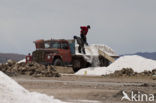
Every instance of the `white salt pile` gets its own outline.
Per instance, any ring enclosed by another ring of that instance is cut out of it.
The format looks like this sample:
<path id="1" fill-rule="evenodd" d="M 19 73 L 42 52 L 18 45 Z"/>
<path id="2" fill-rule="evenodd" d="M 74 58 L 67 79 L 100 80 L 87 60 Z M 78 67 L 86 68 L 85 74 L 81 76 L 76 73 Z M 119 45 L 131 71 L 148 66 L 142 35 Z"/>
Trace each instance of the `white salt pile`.
<path id="1" fill-rule="evenodd" d="M 59 100 L 57 100 L 52 97 L 50 97 L 44 94 L 42 94 L 35 92 L 29 92 L 29 91 L 25 89 L 17 83 L 17 82 L 10 78 L 6 75 L 0 71 L 0 103 L 65 103 Z"/>
<path id="2" fill-rule="evenodd" d="M 98 44 L 90 44 L 89 46 L 85 46 L 86 55 L 85 53 L 85 55 L 82 53 L 78 53 L 78 45 L 77 45 L 75 50 L 77 55 L 82 55 L 87 62 L 91 63 L 93 67 L 99 66 L 99 61 L 98 57 L 99 55 L 98 50 L 100 50 L 107 54 L 107 55 L 112 56 L 119 56 L 112 50 L 113 49 L 107 46 L 108 45 Z"/>
<path id="3" fill-rule="evenodd" d="M 87 68 L 79 70 L 76 74 L 79 75 L 85 75 L 83 74 L 92 75 L 104 75 L 108 74 L 113 73 L 117 70 L 120 70 L 124 68 L 131 68 L 135 71 L 133 72 L 137 72 L 139 73 L 145 71 L 145 70 L 150 71 L 154 69 L 156 69 L 156 62 L 155 60 L 147 59 L 143 57 L 135 55 L 131 55 L 133 56 L 125 56 L 121 57 L 118 59 L 113 63 L 110 66 L 106 67 L 101 67 Z"/>
<path id="4" fill-rule="evenodd" d="M 26 61 L 26 59 L 21 59 L 23 60 L 18 61 L 18 63 L 25 63 Z"/>
<path id="5" fill-rule="evenodd" d="M 99 55 L 98 50 L 99 49 L 107 54 L 107 55 L 112 56 L 119 56 L 112 50 L 113 49 L 107 46 L 108 45 L 96 44 L 92 44 L 88 46 L 85 46 L 86 55 L 90 55 L 97 56 Z M 75 50 L 77 55 L 78 54 L 80 55 L 82 54 L 78 53 L 78 46 L 77 45 Z"/>

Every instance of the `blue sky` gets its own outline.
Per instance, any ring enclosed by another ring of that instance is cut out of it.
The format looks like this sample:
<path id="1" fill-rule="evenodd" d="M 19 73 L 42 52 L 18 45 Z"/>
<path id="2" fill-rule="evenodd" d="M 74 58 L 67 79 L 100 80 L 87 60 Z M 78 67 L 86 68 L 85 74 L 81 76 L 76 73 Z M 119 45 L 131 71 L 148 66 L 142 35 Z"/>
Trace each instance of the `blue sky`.
<path id="1" fill-rule="evenodd" d="M 0 48 L 0 52 L 11 53 L 9 52 L 24 54 L 31 52 L 35 49 L 34 46 L 33 41 L 39 39 L 61 38 L 70 39 L 75 35 L 79 35 L 81 25 L 91 25 L 91 28 L 87 35 L 89 44 L 105 44 L 109 46 L 117 52 L 117 54 L 123 54 L 139 52 L 155 52 L 156 50 L 155 42 L 156 34 L 156 0 L 0 0 Z"/>

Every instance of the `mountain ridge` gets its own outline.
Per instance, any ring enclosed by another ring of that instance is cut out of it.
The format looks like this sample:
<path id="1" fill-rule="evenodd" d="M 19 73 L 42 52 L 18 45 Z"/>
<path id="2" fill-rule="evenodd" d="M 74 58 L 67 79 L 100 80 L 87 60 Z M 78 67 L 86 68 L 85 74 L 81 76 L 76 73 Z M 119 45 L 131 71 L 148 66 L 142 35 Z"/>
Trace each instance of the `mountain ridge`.
<path id="1" fill-rule="evenodd" d="M 7 60 L 11 59 L 12 60 L 17 61 L 21 60 L 25 58 L 25 55 L 24 54 L 10 53 L 0 53 L 0 63 L 4 63 L 8 61 Z"/>
<path id="2" fill-rule="evenodd" d="M 120 56 L 131 55 L 138 55 L 149 59 L 156 60 L 156 52 L 139 52 L 131 54 L 126 54 Z"/>

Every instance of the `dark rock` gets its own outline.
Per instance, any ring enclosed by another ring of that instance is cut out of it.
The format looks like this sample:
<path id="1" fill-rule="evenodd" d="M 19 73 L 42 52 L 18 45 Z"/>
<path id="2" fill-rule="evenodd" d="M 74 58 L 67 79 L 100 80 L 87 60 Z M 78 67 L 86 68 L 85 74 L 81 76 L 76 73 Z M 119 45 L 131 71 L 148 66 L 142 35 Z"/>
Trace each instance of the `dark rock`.
<path id="1" fill-rule="evenodd" d="M 11 60 L 6 64 L 4 64 L 0 65 L 0 71 L 4 72 L 5 73 L 10 76 L 19 75 L 17 74 L 28 75 L 38 77 L 59 77 L 62 76 L 58 73 L 56 71 L 52 66 L 46 66 L 41 64 L 35 63 L 37 62 L 22 63 L 17 63 Z"/>

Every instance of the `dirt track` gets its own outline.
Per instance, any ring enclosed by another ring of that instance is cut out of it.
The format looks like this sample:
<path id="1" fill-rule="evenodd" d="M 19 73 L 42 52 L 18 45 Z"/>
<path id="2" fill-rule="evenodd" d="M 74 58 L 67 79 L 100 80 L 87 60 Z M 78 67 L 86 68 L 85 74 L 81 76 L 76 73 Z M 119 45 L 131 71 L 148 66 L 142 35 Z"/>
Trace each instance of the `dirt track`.
<path id="1" fill-rule="evenodd" d="M 152 93 L 156 95 L 156 80 L 152 80 L 151 78 L 145 77 L 136 78 L 136 77 L 127 78 L 123 77 L 119 78 L 101 77 L 96 77 L 78 76 L 69 75 L 65 75 L 59 78 L 52 77 L 50 78 L 36 78 L 28 76 L 23 76 L 13 77 L 15 80 L 27 89 L 31 91 L 39 92 L 54 96 L 56 98 L 60 99 L 64 101 L 78 103 L 105 103 L 124 103 L 128 101 L 123 101 L 121 102 L 122 93 L 120 92 L 123 90 L 127 92 L 134 91 L 139 91 L 145 93 Z M 143 103 L 145 102 L 140 102 Z"/>

